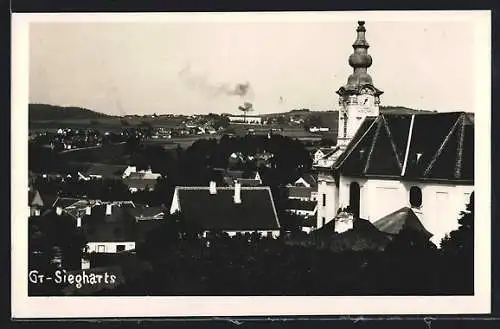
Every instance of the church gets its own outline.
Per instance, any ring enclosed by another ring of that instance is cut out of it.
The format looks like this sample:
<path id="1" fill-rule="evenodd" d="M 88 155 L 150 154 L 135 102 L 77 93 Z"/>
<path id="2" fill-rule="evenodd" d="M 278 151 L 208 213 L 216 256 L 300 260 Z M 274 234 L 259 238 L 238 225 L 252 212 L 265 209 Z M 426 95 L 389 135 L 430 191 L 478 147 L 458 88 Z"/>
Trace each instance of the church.
<path id="1" fill-rule="evenodd" d="M 382 91 L 376 87 L 368 71 L 373 61 L 368 52 L 369 45 L 366 39 L 365 21 L 358 21 L 357 37 L 353 45 L 354 52 L 350 56 L 348 62 L 354 71 L 337 91 L 339 98 L 339 121 L 337 145 L 328 155 L 328 161 L 320 161 L 315 167 L 318 174 L 317 219 L 317 229 L 337 218 L 340 210 L 348 208 L 355 218 L 361 218 L 375 223 L 380 219 L 403 208 L 409 208 L 432 235 L 431 241 L 438 245 L 445 234 L 457 228 L 460 212 L 464 211 L 474 189 L 474 117 L 472 113 L 460 112 L 438 113 L 434 112 L 396 113 L 380 113 L 379 107 Z"/>

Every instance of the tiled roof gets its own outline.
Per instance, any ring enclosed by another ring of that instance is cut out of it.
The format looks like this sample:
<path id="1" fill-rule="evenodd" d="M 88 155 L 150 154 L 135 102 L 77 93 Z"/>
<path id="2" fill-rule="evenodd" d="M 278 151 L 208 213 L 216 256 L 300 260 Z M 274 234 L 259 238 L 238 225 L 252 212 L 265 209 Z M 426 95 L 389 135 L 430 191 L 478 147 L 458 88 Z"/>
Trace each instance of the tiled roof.
<path id="1" fill-rule="evenodd" d="M 230 187 L 217 187 L 217 193 L 213 195 L 209 193 L 209 187 L 177 187 L 175 193 L 174 197 L 178 196 L 181 213 L 186 220 L 203 229 L 209 230 L 214 229 L 241 231 L 258 230 L 278 230 L 280 226 L 271 191 L 269 187 L 241 187 L 241 203 L 237 204 L 233 202 L 234 188 Z"/>
<path id="2" fill-rule="evenodd" d="M 316 174 L 306 173 L 296 178 L 295 182 L 296 182 L 302 179 L 312 187 L 316 187 L 317 185 L 317 176 Z"/>
<path id="3" fill-rule="evenodd" d="M 469 114 L 461 111 L 452 113 L 412 114 L 382 114 L 375 118 L 367 118 L 336 163 L 335 168 L 345 175 L 352 176 L 366 176 L 403 177 L 414 180 L 447 180 L 473 182 L 474 178 L 474 125 Z"/>
<path id="4" fill-rule="evenodd" d="M 291 198 L 310 198 L 312 193 L 316 190 L 314 188 L 293 186 L 288 186 L 290 187 L 286 187 L 286 188 L 288 192 L 288 197 Z"/>
<path id="5" fill-rule="evenodd" d="M 93 208 L 91 215 L 87 215 L 82 218 L 82 227 L 88 241 L 91 242 L 116 242 L 135 241 L 135 232 L 134 228 L 135 218 L 129 213 L 128 209 L 118 206 L 112 206 L 111 215 L 106 215 L 106 205 L 100 205 Z"/>
<path id="6" fill-rule="evenodd" d="M 381 231 L 393 235 L 397 235 L 401 230 L 408 229 L 423 233 L 427 238 L 431 238 L 432 234 L 426 230 L 426 229 L 413 211 L 413 210 L 407 207 L 404 207 L 392 213 L 387 215 L 380 219 L 374 222 L 374 226 Z"/>

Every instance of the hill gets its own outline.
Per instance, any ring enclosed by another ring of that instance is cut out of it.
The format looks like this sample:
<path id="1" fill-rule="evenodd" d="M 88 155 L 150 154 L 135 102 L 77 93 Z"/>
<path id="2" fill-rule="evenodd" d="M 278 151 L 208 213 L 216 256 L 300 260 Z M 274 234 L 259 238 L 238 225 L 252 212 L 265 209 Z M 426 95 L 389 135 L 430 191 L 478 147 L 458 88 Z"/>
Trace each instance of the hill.
<path id="1" fill-rule="evenodd" d="M 284 116 L 287 122 L 290 121 L 290 118 L 298 119 L 300 118 L 304 120 L 308 117 L 314 116 L 320 118 L 320 123 L 321 121 L 324 127 L 329 127 L 332 132 L 336 133 L 338 126 L 338 111 L 312 111 L 305 109 L 300 110 L 292 110 L 288 112 L 267 114 L 262 116 L 266 118 Z M 425 113 L 433 113 L 433 112 L 424 110 L 420 110 L 399 106 L 380 106 L 380 113 L 398 113 L 402 114 Z"/>
<path id="2" fill-rule="evenodd" d="M 110 118 L 111 116 L 101 113 L 93 111 L 88 109 L 77 107 L 66 107 L 44 104 L 29 104 L 29 122 L 38 121 L 50 121 L 73 120 L 84 120 L 106 118 Z"/>

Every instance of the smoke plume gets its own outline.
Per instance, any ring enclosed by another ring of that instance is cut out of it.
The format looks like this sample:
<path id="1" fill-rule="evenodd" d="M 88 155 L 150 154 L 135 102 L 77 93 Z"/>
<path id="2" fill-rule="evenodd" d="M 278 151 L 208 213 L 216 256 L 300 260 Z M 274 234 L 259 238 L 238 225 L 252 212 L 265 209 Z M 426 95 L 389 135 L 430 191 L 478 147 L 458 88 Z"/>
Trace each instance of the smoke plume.
<path id="1" fill-rule="evenodd" d="M 214 97 L 223 95 L 227 96 L 252 97 L 252 89 L 250 84 L 248 81 L 239 83 L 229 84 L 230 83 L 215 84 L 209 81 L 205 76 L 198 74 L 192 72 L 189 65 L 188 65 L 179 72 L 179 76 L 188 87 L 205 93 L 209 95 Z"/>

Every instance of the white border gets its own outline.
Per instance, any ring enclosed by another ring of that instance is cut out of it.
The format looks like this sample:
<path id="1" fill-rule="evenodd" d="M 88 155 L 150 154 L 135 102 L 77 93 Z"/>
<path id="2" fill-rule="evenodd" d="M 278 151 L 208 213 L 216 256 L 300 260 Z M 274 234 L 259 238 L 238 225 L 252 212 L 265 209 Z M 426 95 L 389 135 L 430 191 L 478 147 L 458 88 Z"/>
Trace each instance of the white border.
<path id="1" fill-rule="evenodd" d="M 71 317 L 87 318 L 108 317 L 163 317 L 196 316 L 346 315 L 417 314 L 485 314 L 491 312 L 490 255 L 491 250 L 490 173 L 491 48 L 491 11 L 457 12 L 415 12 L 338 12 L 333 14 L 325 12 L 291 13 L 148 13 L 106 14 L 102 13 L 80 14 L 12 14 L 12 21 L 12 136 L 11 185 L 12 203 L 12 318 L 48 318 Z M 27 289 L 27 154 L 28 118 L 27 114 L 29 65 L 29 41 L 28 28 L 30 22 L 103 22 L 191 22 L 195 21 L 232 22 L 250 21 L 255 22 L 285 22 L 350 21 L 354 24 L 359 19 L 374 21 L 468 21 L 474 24 L 476 35 L 475 51 L 476 93 L 477 97 L 475 114 L 476 136 L 475 189 L 476 203 L 475 296 L 463 297 L 306 297 L 121 297 L 27 297 Z"/>

